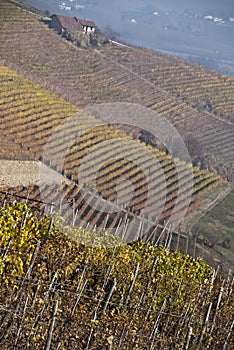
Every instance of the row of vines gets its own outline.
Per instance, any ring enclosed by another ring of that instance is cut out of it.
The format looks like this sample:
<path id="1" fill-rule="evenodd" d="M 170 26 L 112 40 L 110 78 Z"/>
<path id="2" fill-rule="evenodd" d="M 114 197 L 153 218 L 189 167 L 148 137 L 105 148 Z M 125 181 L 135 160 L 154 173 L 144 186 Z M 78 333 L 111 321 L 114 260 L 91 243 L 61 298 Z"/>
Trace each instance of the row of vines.
<path id="1" fill-rule="evenodd" d="M 85 193 L 74 181 L 68 181 L 61 184 L 48 185 L 44 183 L 39 187 L 38 185 L 22 186 L 1 188 L 0 195 L 0 199 L 2 203 L 17 201 L 23 204 L 27 204 L 38 218 L 43 213 L 49 215 L 53 213 L 63 218 L 63 226 L 83 227 L 86 231 L 101 230 L 106 230 L 109 235 L 113 235 L 120 238 L 123 242 L 131 242 L 138 239 L 143 239 L 153 245 L 160 245 L 170 250 L 178 250 L 195 258 L 200 257 L 214 266 L 225 263 L 222 258 L 220 247 L 216 244 L 210 242 L 204 238 L 190 236 L 179 229 L 173 232 L 168 224 L 163 225 L 156 221 L 154 217 L 144 217 L 130 211 L 126 206 L 121 206 L 117 201 L 115 204 L 104 201 L 101 198 L 91 191 Z M 197 207 L 197 203 L 195 202 L 190 205 L 192 210 Z M 165 219 L 167 214 L 164 212 Z"/>
<path id="2" fill-rule="evenodd" d="M 51 224 L 52 218 L 41 215 L 38 220 L 26 205 L 15 202 L 5 202 L 0 209 L 0 283 L 1 287 L 0 330 L 0 347 L 4 350 L 13 348 L 22 349 L 126 349 L 217 349 L 230 350 L 234 347 L 233 330 L 233 295 L 233 276 L 231 272 L 225 275 L 207 265 L 200 259 L 194 259 L 177 251 L 171 253 L 160 246 L 154 247 L 141 241 L 126 245 L 108 236 L 103 232 L 89 233 L 79 229 L 70 229 L 78 239 L 72 240 L 60 230 L 58 225 Z"/>
<path id="3" fill-rule="evenodd" d="M 184 132 L 192 133 L 197 139 L 205 151 L 208 158 L 220 161 L 225 169 L 233 169 L 233 78 L 213 72 L 209 72 L 205 69 L 195 64 L 190 64 L 163 54 L 155 53 L 153 51 L 119 47 L 114 45 L 97 50 L 89 50 L 79 49 L 67 42 L 46 25 L 37 19 L 38 17 L 21 10 L 8 1 L 4 0 L 0 3 L 1 19 L 0 39 L 2 63 L 9 66 L 45 87 L 61 95 L 67 100 L 80 107 L 98 103 L 118 101 L 136 103 L 153 109 L 167 118 Z"/>
<path id="4" fill-rule="evenodd" d="M 98 189 L 99 196 L 109 203 L 116 204 L 118 209 L 122 208 L 138 216 L 144 210 L 143 218 L 155 222 L 168 221 L 177 201 L 175 216 L 179 215 L 191 193 L 192 197 L 190 209 L 196 204 L 197 199 L 222 182 L 221 178 L 184 162 L 180 161 L 176 162 L 171 155 L 132 139 L 122 132 L 99 121 L 92 116 L 65 102 L 60 98 L 35 84 L 19 76 L 14 72 L 2 66 L 0 72 L 0 78 L 1 82 L 0 95 L 1 100 L 0 109 L 2 116 L 1 128 L 3 136 L 10 137 L 21 150 L 32 159 L 40 160 L 64 175 L 70 178 L 88 193 L 94 188 Z M 88 220 L 92 223 L 92 216 L 90 211 Z M 85 214 L 91 206 L 90 204 L 87 209 L 83 208 Z M 182 194 L 178 196 L 179 185 Z M 10 151 L 7 157 L 11 158 Z"/>
<path id="5" fill-rule="evenodd" d="M 170 118 L 175 125 L 192 133 L 205 149 L 222 156 L 222 159 L 226 159 L 226 166 L 230 166 L 233 161 L 233 149 L 234 145 L 233 132 L 234 90 L 234 82 L 233 78 L 228 76 L 209 71 L 205 68 L 193 63 L 150 50 L 142 50 L 113 45 L 102 49 L 102 53 L 108 58 L 122 65 L 149 82 L 156 87 L 168 92 L 171 96 L 175 96 L 176 100 L 171 103 L 158 99 L 150 107 L 159 113 Z"/>

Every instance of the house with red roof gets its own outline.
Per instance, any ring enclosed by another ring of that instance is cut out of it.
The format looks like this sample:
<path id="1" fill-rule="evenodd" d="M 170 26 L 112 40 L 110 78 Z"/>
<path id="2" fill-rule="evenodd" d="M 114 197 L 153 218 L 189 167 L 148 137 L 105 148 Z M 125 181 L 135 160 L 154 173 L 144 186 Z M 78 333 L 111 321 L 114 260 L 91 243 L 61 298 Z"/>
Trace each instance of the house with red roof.
<path id="1" fill-rule="evenodd" d="M 60 15 L 53 14 L 50 18 L 51 18 L 51 27 L 55 29 L 58 33 L 62 34 L 67 30 L 77 31 L 81 31 L 89 33 L 94 33 L 96 29 L 96 25 L 94 21 L 89 20 L 85 19 L 80 19 L 76 17 L 72 17 L 68 16 Z"/>

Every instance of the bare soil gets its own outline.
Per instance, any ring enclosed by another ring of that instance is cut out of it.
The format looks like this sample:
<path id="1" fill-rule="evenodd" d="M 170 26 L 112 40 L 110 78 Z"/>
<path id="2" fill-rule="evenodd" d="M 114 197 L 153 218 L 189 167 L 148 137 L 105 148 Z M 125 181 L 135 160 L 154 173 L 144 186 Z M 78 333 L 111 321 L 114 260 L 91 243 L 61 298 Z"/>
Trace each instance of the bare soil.
<path id="1" fill-rule="evenodd" d="M 15 187 L 20 185 L 27 186 L 32 184 L 39 185 L 43 183 L 53 184 L 55 183 L 59 184 L 64 181 L 70 184 L 70 181 L 66 178 L 57 172 L 51 169 L 39 161 L 32 161 L 10 160 L 6 160 L 0 159 L 0 187 Z"/>

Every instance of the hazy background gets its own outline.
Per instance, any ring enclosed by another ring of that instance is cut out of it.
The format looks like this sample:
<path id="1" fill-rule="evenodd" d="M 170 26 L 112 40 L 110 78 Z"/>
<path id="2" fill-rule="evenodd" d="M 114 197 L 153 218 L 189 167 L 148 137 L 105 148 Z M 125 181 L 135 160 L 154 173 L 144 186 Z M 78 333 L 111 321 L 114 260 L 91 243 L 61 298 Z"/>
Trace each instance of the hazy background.
<path id="1" fill-rule="evenodd" d="M 234 76 L 234 0 L 140 0 L 52 0 L 23 0 L 23 2 L 30 4 L 43 10 L 48 10 L 52 13 L 58 13 L 85 18 L 93 19 L 102 30 L 109 24 L 119 35 L 119 39 L 126 42 L 145 47 L 168 52 L 178 56 L 194 60 L 207 66 Z M 210 18 L 205 18 L 205 16 L 210 16 Z"/>

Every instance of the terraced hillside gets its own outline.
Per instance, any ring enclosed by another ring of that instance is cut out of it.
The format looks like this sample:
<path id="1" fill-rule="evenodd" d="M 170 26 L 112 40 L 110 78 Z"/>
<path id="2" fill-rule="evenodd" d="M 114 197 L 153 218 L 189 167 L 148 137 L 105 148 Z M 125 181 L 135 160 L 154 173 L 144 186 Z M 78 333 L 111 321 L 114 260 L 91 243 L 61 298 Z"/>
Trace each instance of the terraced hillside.
<path id="1" fill-rule="evenodd" d="M 110 206 L 116 205 L 115 213 L 121 213 L 122 208 L 131 216 L 142 216 L 140 220 L 147 220 L 145 230 L 152 223 L 176 219 L 186 208 L 189 204 L 191 193 L 192 197 L 190 208 L 196 205 L 198 198 L 222 182 L 221 178 L 196 167 L 192 169 L 190 164 L 175 159 L 170 155 L 134 140 L 122 132 L 99 121 L 94 117 L 82 111 L 53 94 L 20 76 L 5 67 L 0 67 L 0 80 L 1 84 L 0 93 L 1 132 L 4 137 L 10 137 L 30 159 L 41 159 L 59 172 L 70 178 L 78 184 L 77 192 L 84 188 L 87 197 L 85 201 L 77 200 L 73 209 L 88 222 L 92 225 L 101 225 L 105 221 L 107 226 L 113 226 L 113 220 L 117 223 L 126 214 L 108 215 Z M 60 195 L 56 205 L 60 206 L 61 196 Z M 46 200 L 47 193 L 41 190 L 44 195 Z M 45 151 L 49 143 L 49 150 Z M 75 195 L 71 195 L 70 202 Z M 97 200 L 98 195 L 102 200 Z M 97 174 L 94 169 L 98 169 Z M 12 156 L 9 152 L 8 157 Z"/>
<path id="2" fill-rule="evenodd" d="M 193 135 L 199 142 L 206 156 L 216 168 L 224 167 L 226 173 L 231 180 L 234 161 L 233 96 L 234 82 L 233 78 L 209 71 L 197 65 L 148 50 L 142 50 L 120 47 L 112 45 L 102 49 L 85 50 L 79 49 L 60 37 L 34 16 L 16 7 L 9 0 L 3 0 L 0 5 L 1 17 L 0 40 L 2 63 L 12 67 L 32 79 L 62 95 L 66 99 L 80 107 L 98 103 L 116 101 L 137 103 L 143 106 L 150 107 L 167 118 L 185 134 Z"/>
<path id="3" fill-rule="evenodd" d="M 214 71 L 209 71 L 205 68 L 194 63 L 149 50 L 141 50 L 129 47 L 112 45 L 102 50 L 106 57 L 110 57 L 111 59 L 128 68 L 143 78 L 178 98 L 177 104 L 173 105 L 163 105 L 158 101 L 150 107 L 166 117 L 170 117 L 174 124 L 191 133 L 199 142 L 205 151 L 218 155 L 228 167 L 233 167 L 234 141 L 234 131 L 233 127 L 234 123 L 234 78 L 220 74 Z M 182 101 L 186 104 L 187 108 L 183 111 L 182 105 Z M 193 107 L 189 116 L 188 114 L 188 107 Z M 182 117 L 180 120 L 174 117 L 179 115 Z M 183 117 L 186 118 L 186 123 L 183 124 Z"/>
<path id="4" fill-rule="evenodd" d="M 36 160 L 41 154 L 45 140 L 41 142 L 40 128 L 37 127 L 39 122 L 44 132 L 44 137 L 48 136 L 56 125 L 64 118 L 79 110 L 63 100 L 58 98 L 55 94 L 50 94 L 45 90 L 41 89 L 38 85 L 31 83 L 23 78 L 13 71 L 1 66 L 0 71 L 0 88 L 1 122 L 0 130 L 2 139 L 13 141 L 5 143 L 1 150 L 1 156 L 5 158 L 14 159 L 18 159 L 17 152 L 19 148 L 24 155 Z M 14 146 L 14 153 L 10 150 Z M 29 136 L 30 143 L 27 141 Z"/>
<path id="5" fill-rule="evenodd" d="M 227 121 L 234 122 L 234 82 L 232 77 L 220 74 L 214 71 L 210 71 L 203 67 L 189 61 L 176 58 L 151 50 L 137 49 L 124 46 L 109 45 L 101 50 L 106 55 L 112 59 L 128 67 L 137 74 L 150 81 L 159 87 L 168 91 L 180 98 L 187 103 L 198 110 L 205 110 L 212 113 L 216 116 Z"/>
<path id="6" fill-rule="evenodd" d="M 0 128 L 0 142 L 1 146 L 0 151 L 0 160 L 1 158 L 6 159 L 15 159 L 28 160 L 30 159 L 29 155 L 25 154 L 25 153 L 22 148 L 22 145 L 15 143 L 15 140 L 5 135 Z"/>

